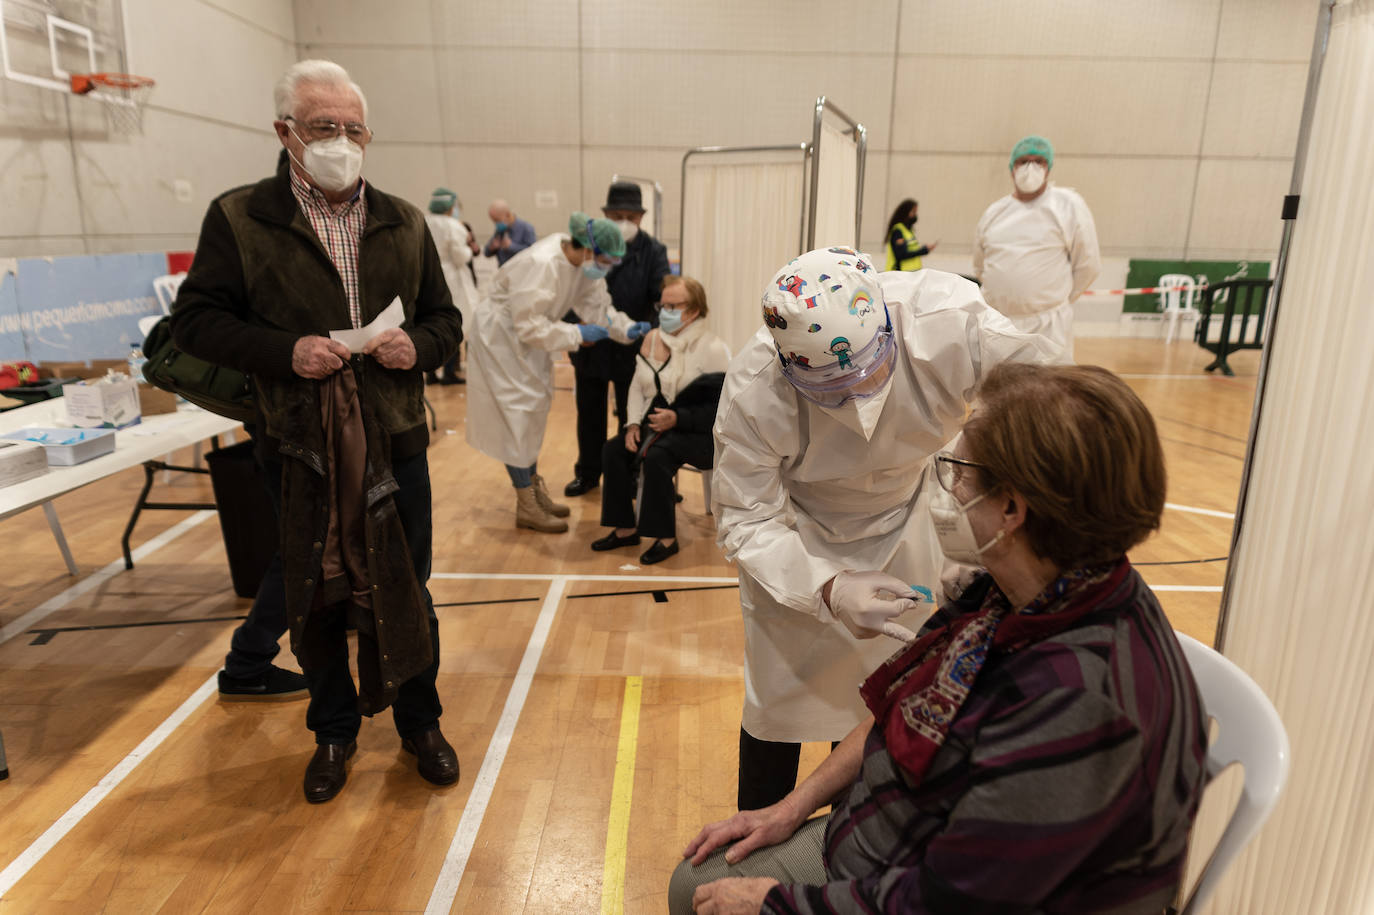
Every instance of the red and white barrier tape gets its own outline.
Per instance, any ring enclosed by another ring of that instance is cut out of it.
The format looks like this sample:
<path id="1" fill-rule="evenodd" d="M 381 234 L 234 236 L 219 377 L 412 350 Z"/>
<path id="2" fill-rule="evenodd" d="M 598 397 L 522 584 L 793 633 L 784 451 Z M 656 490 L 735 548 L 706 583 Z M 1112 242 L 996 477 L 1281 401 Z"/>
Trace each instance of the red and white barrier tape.
<path id="1" fill-rule="evenodd" d="M 1145 294 L 1155 294 L 1162 293 L 1174 288 L 1183 289 L 1188 287 L 1142 287 L 1138 288 L 1116 289 L 1087 289 L 1081 295 L 1096 295 L 1111 296 Z M 1207 284 L 1195 284 L 1192 288 L 1197 291 L 1207 288 Z"/>

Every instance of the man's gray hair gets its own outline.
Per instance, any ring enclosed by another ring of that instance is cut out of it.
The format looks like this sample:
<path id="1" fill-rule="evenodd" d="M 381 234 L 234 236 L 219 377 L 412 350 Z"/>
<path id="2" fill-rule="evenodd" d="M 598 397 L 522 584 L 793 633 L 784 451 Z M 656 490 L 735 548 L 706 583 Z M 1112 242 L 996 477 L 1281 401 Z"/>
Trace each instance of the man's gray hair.
<path id="1" fill-rule="evenodd" d="M 348 88 L 355 92 L 362 104 L 364 123 L 367 118 L 367 101 L 360 87 L 352 81 L 347 71 L 341 66 L 331 61 L 319 59 L 309 59 L 296 62 L 284 72 L 274 88 L 274 98 L 276 117 L 281 118 L 294 115 L 298 100 L 298 90 L 301 84 L 331 85 Z"/>

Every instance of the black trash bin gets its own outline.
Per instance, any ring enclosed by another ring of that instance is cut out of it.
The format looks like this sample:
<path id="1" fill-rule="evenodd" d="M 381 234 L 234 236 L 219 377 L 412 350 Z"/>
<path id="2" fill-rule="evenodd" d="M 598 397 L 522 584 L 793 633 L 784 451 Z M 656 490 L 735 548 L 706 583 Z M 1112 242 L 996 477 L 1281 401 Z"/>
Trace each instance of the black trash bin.
<path id="1" fill-rule="evenodd" d="M 210 452 L 206 455 L 234 590 L 239 597 L 254 598 L 260 582 L 278 547 L 278 526 L 260 469 L 253 456 L 253 442 L 249 440 Z"/>

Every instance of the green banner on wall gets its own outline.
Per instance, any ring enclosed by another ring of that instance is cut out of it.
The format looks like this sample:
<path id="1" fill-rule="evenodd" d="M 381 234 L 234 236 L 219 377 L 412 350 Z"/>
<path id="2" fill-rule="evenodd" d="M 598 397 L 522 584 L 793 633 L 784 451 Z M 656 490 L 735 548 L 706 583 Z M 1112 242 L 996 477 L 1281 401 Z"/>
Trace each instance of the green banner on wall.
<path id="1" fill-rule="evenodd" d="M 1270 277 L 1271 262 L 1267 261 L 1174 260 L 1130 259 L 1125 288 L 1145 288 L 1157 286 L 1161 276 L 1168 274 L 1184 274 L 1192 277 L 1199 285 L 1237 279 L 1261 279 Z M 1123 311 L 1127 313 L 1154 313 L 1160 310 L 1158 294 L 1139 294 L 1124 296 Z M 1200 290 L 1194 300 L 1195 309 L 1200 299 Z"/>

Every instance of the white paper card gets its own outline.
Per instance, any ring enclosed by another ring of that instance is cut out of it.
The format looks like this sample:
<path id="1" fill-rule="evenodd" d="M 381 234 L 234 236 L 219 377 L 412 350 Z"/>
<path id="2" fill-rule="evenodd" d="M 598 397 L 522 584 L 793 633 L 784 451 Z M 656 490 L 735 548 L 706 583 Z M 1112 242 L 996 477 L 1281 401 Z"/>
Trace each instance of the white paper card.
<path id="1" fill-rule="evenodd" d="M 386 330 L 400 328 L 405 319 L 402 303 L 398 295 L 372 322 L 358 329 L 331 330 L 330 338 L 345 344 L 353 354 L 361 353 L 367 344 Z"/>

